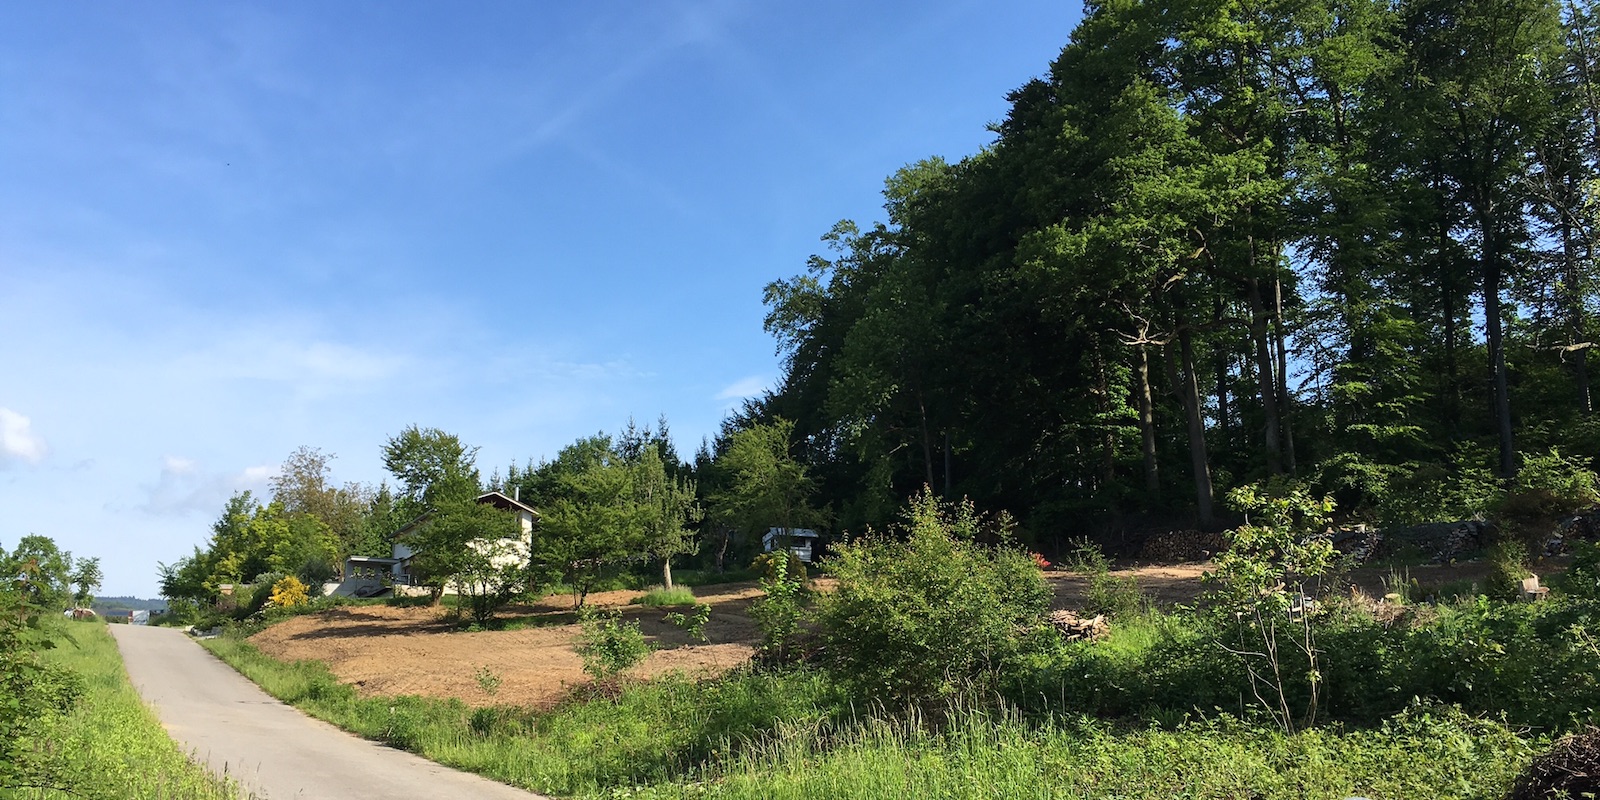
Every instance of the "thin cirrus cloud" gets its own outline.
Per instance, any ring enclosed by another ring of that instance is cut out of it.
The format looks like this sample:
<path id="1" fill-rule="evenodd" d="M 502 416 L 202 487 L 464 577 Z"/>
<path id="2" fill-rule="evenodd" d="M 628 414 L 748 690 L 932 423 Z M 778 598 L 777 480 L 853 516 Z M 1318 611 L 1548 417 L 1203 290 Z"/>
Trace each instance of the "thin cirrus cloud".
<path id="1" fill-rule="evenodd" d="M 741 400 L 757 396 L 768 390 L 768 379 L 763 376 L 748 376 L 734 382 L 723 389 L 717 394 L 715 399 L 726 402 L 728 407 L 736 407 Z"/>
<path id="2" fill-rule="evenodd" d="M 137 509 L 151 516 L 184 516 L 198 512 L 210 513 L 221 507 L 233 493 L 246 490 L 262 493 L 278 469 L 271 465 L 252 466 L 235 472 L 210 472 L 205 470 L 193 459 L 169 455 L 162 458 L 162 466 L 156 482 L 146 486 L 145 498 Z"/>
<path id="3" fill-rule="evenodd" d="M 7 408 L 0 407 L 0 469 L 12 464 L 38 464 L 43 460 L 47 452 L 47 447 L 44 439 L 33 431 L 31 420 L 26 416 Z"/>

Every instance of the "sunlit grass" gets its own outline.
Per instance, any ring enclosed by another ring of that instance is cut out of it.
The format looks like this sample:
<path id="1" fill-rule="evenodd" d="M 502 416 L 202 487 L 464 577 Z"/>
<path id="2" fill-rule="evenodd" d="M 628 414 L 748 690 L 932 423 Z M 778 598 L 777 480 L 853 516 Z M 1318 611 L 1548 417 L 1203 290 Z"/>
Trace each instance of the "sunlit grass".
<path id="1" fill-rule="evenodd" d="M 43 658 L 82 675 L 85 691 L 75 709 L 48 733 L 44 745 L 51 753 L 51 768 L 67 791 L 37 790 L 0 791 L 0 797 L 37 798 L 103 798 L 120 800 L 186 798 L 236 798 L 236 788 L 210 775 L 203 767 L 193 762 L 169 736 L 129 682 L 119 652 L 104 623 L 62 624 L 76 644 L 64 641 Z"/>

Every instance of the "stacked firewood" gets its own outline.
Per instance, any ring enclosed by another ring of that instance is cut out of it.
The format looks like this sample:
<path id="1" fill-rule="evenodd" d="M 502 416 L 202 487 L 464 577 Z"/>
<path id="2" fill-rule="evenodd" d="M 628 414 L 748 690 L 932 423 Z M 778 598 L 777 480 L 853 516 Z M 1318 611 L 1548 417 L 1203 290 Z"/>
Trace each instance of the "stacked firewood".
<path id="1" fill-rule="evenodd" d="M 1050 613 L 1049 622 L 1065 640 L 1071 641 L 1080 640 L 1094 640 L 1105 636 L 1109 631 L 1109 626 L 1104 615 L 1097 615 L 1091 618 L 1082 617 L 1074 611 L 1066 610 L 1060 610 Z"/>
<path id="2" fill-rule="evenodd" d="M 1139 556 L 1141 560 L 1160 563 L 1174 563 L 1206 561 L 1225 548 L 1226 543 L 1221 532 L 1206 532 L 1191 529 L 1170 531 L 1151 535 L 1143 544 Z"/>

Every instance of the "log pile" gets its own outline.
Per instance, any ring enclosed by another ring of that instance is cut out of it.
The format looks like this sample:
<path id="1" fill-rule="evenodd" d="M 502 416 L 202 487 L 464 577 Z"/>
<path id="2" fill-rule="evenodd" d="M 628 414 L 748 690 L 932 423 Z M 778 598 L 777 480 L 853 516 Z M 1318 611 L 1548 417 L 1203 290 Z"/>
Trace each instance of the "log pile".
<path id="1" fill-rule="evenodd" d="M 1104 637 L 1109 631 L 1109 626 L 1104 615 L 1097 615 L 1091 618 L 1085 618 L 1070 610 L 1060 610 L 1050 613 L 1049 620 L 1051 625 L 1066 641 L 1087 640 L 1094 640 Z"/>
<path id="2" fill-rule="evenodd" d="M 1222 532 L 1206 532 L 1191 529 L 1170 531 L 1152 535 L 1146 539 L 1140 551 L 1139 558 L 1145 561 L 1160 563 L 1176 563 L 1206 561 L 1224 549 L 1226 545 Z"/>

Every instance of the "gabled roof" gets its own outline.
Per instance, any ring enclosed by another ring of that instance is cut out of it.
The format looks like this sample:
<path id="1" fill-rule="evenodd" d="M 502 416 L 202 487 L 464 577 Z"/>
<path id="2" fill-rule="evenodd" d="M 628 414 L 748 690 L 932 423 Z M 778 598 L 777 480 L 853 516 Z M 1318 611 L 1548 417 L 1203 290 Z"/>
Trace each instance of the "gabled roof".
<path id="1" fill-rule="evenodd" d="M 540 516 L 536 509 L 498 491 L 490 491 L 478 496 L 474 501 L 480 504 L 491 504 L 498 508 L 524 511 L 532 515 L 534 519 L 539 520 Z M 391 536 L 391 540 L 397 540 L 412 529 L 428 519 L 432 512 L 425 512 L 396 530 Z"/>
<path id="2" fill-rule="evenodd" d="M 477 497 L 475 502 L 492 504 L 501 509 L 511 508 L 532 514 L 536 520 L 540 514 L 532 507 L 502 493 L 497 491 L 489 491 Z"/>

